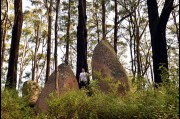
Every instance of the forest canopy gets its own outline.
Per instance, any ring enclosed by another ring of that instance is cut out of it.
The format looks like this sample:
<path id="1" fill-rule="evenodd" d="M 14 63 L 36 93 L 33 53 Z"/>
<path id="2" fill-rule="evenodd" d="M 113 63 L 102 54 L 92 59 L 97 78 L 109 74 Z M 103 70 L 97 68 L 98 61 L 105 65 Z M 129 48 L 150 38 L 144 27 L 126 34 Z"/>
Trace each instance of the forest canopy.
<path id="1" fill-rule="evenodd" d="M 153 38 L 151 31 L 151 24 L 150 15 L 148 15 L 148 7 L 151 7 L 147 0 L 117 1 L 104 1 L 100 2 L 97 0 L 86 1 L 86 19 L 87 41 L 87 63 L 90 73 L 91 71 L 91 62 L 93 50 L 98 42 L 105 38 L 107 40 L 111 43 L 115 50 L 118 58 L 127 71 L 130 77 L 134 79 L 141 77 L 152 82 L 155 80 L 153 70 L 153 57 L 155 61 L 160 58 L 153 56 L 153 49 L 161 52 L 158 54 L 163 54 L 164 50 L 152 48 L 154 43 L 151 41 Z M 47 69 L 46 65 L 51 64 L 48 68 L 51 72 L 55 70 L 54 58 L 55 38 L 54 36 L 56 32 L 58 65 L 63 62 L 67 62 L 68 57 L 68 63 L 72 68 L 75 74 L 78 60 L 76 58 L 79 53 L 77 51 L 77 38 L 78 14 L 78 1 L 70 0 L 70 5 L 68 0 L 61 0 L 58 15 L 56 20 L 56 7 L 57 1 L 52 1 L 52 12 L 51 29 L 49 26 L 48 14 L 50 2 L 41 0 L 30 0 L 25 5 L 25 1 L 22 1 L 23 8 L 22 11 L 23 17 L 22 30 L 19 36 L 20 36 L 19 45 L 19 49 L 15 59 L 17 59 L 17 74 L 17 85 L 18 89 L 25 80 L 37 80 L 42 86 L 47 77 L 45 74 Z M 10 0 L 5 1 L 3 0 L 1 6 L 2 6 L 1 17 L 1 58 L 1 74 L 2 84 L 6 81 L 7 77 L 9 57 L 10 55 L 10 46 L 15 43 L 11 42 L 13 25 L 15 25 L 14 17 L 15 17 L 14 1 Z M 173 0 L 172 5 L 172 9 L 167 20 L 167 25 L 163 23 L 165 28 L 165 34 L 166 42 L 165 47 L 167 59 L 166 64 L 168 63 L 168 67 L 169 71 L 178 69 L 179 65 L 178 59 L 179 51 L 179 18 L 178 20 L 179 12 L 178 1 Z M 158 0 L 157 3 L 157 17 L 163 17 L 165 5 L 164 1 Z M 57 19 L 57 30 L 55 33 L 55 22 Z M 159 43 L 155 43 L 162 47 L 164 43 Z M 50 42 L 49 50 L 47 50 L 47 46 Z M 46 53 L 50 50 L 50 56 Z M 48 39 L 52 38 L 50 41 L 48 44 Z M 83 48 L 79 44 L 78 47 Z M 178 75 L 176 74 L 169 73 L 173 75 Z M 155 67 L 158 69 L 159 65 Z M 104 3 L 105 7 L 102 6 Z M 50 31 L 52 32 L 50 36 Z"/>

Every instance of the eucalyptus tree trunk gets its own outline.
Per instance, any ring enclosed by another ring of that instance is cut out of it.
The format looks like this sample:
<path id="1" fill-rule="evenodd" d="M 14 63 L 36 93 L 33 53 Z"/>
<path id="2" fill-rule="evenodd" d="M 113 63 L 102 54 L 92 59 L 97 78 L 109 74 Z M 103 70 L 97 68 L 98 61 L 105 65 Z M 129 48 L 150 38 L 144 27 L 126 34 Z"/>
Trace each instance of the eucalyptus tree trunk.
<path id="1" fill-rule="evenodd" d="M 117 24 L 118 20 L 118 13 L 117 4 L 117 0 L 114 0 L 115 6 L 115 14 L 114 27 L 114 49 L 117 54 L 117 40 L 118 26 L 118 22 Z"/>
<path id="2" fill-rule="evenodd" d="M 100 38 L 99 25 L 98 15 L 98 11 L 96 7 L 98 7 L 95 5 L 99 3 L 95 3 L 98 1 L 94 0 L 93 1 L 93 2 L 95 10 L 95 19 L 97 31 L 97 35 L 98 39 L 97 37 L 98 43 L 100 42 Z"/>
<path id="3" fill-rule="evenodd" d="M 22 6 L 22 0 L 15 0 L 14 3 L 14 10 L 15 12 L 14 23 L 12 31 L 12 35 L 11 44 L 9 60 L 8 67 L 7 79 L 6 81 L 5 88 L 11 88 L 16 89 L 17 77 L 17 65 L 18 61 L 19 45 L 21 35 L 23 19 Z"/>
<path id="4" fill-rule="evenodd" d="M 98 43 L 100 42 L 100 38 L 99 27 L 98 14 L 96 13 L 95 12 L 96 16 L 96 23 L 97 31 Z"/>
<path id="5" fill-rule="evenodd" d="M 134 23 L 133 21 L 135 28 L 135 35 L 136 45 L 136 49 L 133 49 L 136 51 L 136 55 L 137 69 L 137 76 L 140 77 L 141 77 L 141 69 L 142 71 L 141 66 L 142 65 L 140 59 L 140 39 L 141 41 L 140 34 L 139 24 L 140 26 L 139 22 L 138 24 L 139 20 L 138 22 L 139 18 L 138 20 L 139 15 L 137 15 L 136 11 L 133 16 L 134 16 Z"/>
<path id="6" fill-rule="evenodd" d="M 50 5 L 48 11 L 48 35 L 47 50 L 47 60 L 46 75 L 46 80 L 45 82 L 46 84 L 49 79 L 50 75 L 50 70 L 51 56 L 51 38 L 52 30 L 51 32 L 52 26 L 52 9 L 53 5 L 52 7 L 53 0 L 50 0 Z"/>
<path id="7" fill-rule="evenodd" d="M 105 4 L 105 0 L 102 0 L 101 4 L 102 6 L 102 27 L 103 35 L 103 39 L 101 40 L 106 40 L 106 11 Z"/>
<path id="8" fill-rule="evenodd" d="M 178 44 L 179 42 L 179 27 L 177 26 L 179 26 L 176 19 L 177 18 L 176 13 L 173 9 L 172 14 L 173 18 L 175 27 L 176 27 L 176 36 L 177 34 Z"/>
<path id="9" fill-rule="evenodd" d="M 6 9 L 4 17 L 4 22 L 6 23 L 1 22 L 3 21 L 0 22 L 4 24 L 4 29 L 1 28 L 2 35 L 1 38 L 2 38 L 1 41 L 1 73 L 2 75 L 2 71 L 4 60 L 4 54 L 6 46 L 5 44 L 7 35 L 7 28 L 8 16 L 9 6 L 9 2 L 10 1 L 6 0 L 6 5 L 7 9 Z"/>
<path id="10" fill-rule="evenodd" d="M 82 68 L 85 68 L 86 72 L 88 70 L 87 59 L 87 34 L 86 23 L 87 19 L 86 12 L 86 0 L 79 0 L 78 11 L 78 20 L 77 35 L 77 64 L 76 73 L 76 77 L 79 83 L 79 75 L 81 72 Z"/>
<path id="11" fill-rule="evenodd" d="M 32 73 L 32 80 L 38 82 L 37 79 L 38 81 L 37 76 L 37 54 L 39 47 L 40 43 L 39 38 L 39 24 L 36 26 L 35 27 L 36 40 L 35 44 L 36 43 L 35 47 L 34 60 L 33 66 L 32 70 L 33 68 Z"/>
<path id="12" fill-rule="evenodd" d="M 168 60 L 167 51 L 166 34 L 166 27 L 170 14 L 173 9 L 173 4 L 174 0 L 166 0 L 162 11 L 160 16 L 159 17 L 158 10 L 158 5 L 156 0 L 147 0 L 148 12 L 149 21 L 149 25 L 151 37 L 152 50 L 153 56 L 153 67 L 154 77 L 155 83 L 160 83 L 162 82 L 161 75 L 163 73 L 159 68 L 162 64 L 167 70 L 168 68 Z"/>
<path id="13" fill-rule="evenodd" d="M 58 41 L 57 43 L 58 31 L 58 20 L 60 5 L 60 0 L 57 0 L 56 9 L 56 13 L 55 28 L 55 49 L 54 53 L 55 63 L 55 86 L 58 97 L 59 95 L 59 87 L 58 83 L 59 85 L 58 74 L 59 76 L 58 69 L 58 62 L 57 57 L 58 57 L 57 53 Z"/>
<path id="14" fill-rule="evenodd" d="M 25 56 L 27 52 L 27 48 L 28 40 L 24 40 L 24 46 L 23 50 L 22 57 L 20 65 L 20 72 L 19 76 L 18 89 L 19 94 L 20 92 L 20 86 L 23 76 L 24 68 L 25 60 Z"/>
<path id="15" fill-rule="evenodd" d="M 69 47 L 70 33 L 70 28 L 71 22 L 70 24 L 71 16 L 71 0 L 69 0 L 68 14 L 68 19 L 67 28 L 67 32 L 66 45 L 66 50 L 65 63 L 68 64 L 69 64 Z"/>

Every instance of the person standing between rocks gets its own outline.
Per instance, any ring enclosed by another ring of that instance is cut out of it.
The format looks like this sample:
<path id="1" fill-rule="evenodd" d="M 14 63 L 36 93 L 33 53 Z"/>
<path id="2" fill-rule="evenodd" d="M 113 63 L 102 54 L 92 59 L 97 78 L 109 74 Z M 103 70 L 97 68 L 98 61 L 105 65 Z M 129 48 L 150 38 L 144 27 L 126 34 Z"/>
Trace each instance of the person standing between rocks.
<path id="1" fill-rule="evenodd" d="M 89 81 L 89 76 L 88 78 L 89 74 L 87 72 L 86 73 L 84 68 L 82 68 L 82 71 L 79 76 L 79 80 L 80 88 L 84 87 L 87 88 Z"/>

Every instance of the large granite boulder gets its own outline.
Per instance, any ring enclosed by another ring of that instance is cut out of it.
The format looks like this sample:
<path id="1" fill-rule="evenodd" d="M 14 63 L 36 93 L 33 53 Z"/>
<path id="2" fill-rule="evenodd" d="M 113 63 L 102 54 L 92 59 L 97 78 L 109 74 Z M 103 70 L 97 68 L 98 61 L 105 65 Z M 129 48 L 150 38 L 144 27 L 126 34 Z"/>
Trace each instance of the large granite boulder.
<path id="1" fill-rule="evenodd" d="M 29 80 L 25 82 L 24 82 L 22 90 L 22 96 L 27 96 L 30 104 L 30 106 L 34 106 L 38 98 L 41 91 L 41 89 L 39 85 L 37 85 L 39 84 L 34 81 L 30 80 Z"/>
<path id="2" fill-rule="evenodd" d="M 115 81 L 115 84 L 118 80 L 121 83 L 118 88 L 118 93 L 121 94 L 126 94 L 124 93 L 130 89 L 130 88 L 127 75 L 125 70 L 121 64 L 118 60 L 117 56 L 111 44 L 107 41 L 102 40 L 104 41 L 99 42 L 97 46 L 95 47 L 92 58 L 92 73 L 93 79 L 98 79 L 100 80 L 98 84 L 100 88 L 103 92 L 108 92 L 109 88 L 109 85 L 104 81 L 100 79 L 102 78 L 111 78 L 114 83 Z M 98 72 L 101 76 L 101 78 L 97 74 Z"/>
<path id="3" fill-rule="evenodd" d="M 61 97 L 62 93 L 66 92 L 68 90 L 74 89 L 73 90 L 79 89 L 78 83 L 74 74 L 70 67 L 71 66 L 69 66 L 65 64 L 62 64 L 58 66 L 59 76 L 58 75 L 59 93 Z M 50 100 L 50 95 L 48 94 L 55 92 L 55 71 L 51 74 L 50 79 L 45 85 L 45 86 L 40 95 L 35 106 L 35 111 L 38 113 L 42 113 L 40 112 L 47 113 L 48 109 L 47 100 Z"/>

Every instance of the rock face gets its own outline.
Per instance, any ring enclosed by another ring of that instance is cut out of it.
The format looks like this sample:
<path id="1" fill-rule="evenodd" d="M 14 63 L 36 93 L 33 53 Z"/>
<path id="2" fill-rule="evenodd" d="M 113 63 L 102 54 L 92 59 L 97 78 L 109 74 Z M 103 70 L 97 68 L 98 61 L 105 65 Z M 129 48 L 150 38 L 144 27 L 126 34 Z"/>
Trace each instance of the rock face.
<path id="1" fill-rule="evenodd" d="M 59 93 L 60 95 L 64 92 L 71 89 L 79 89 L 77 81 L 75 76 L 73 72 L 70 67 L 71 66 L 69 66 L 65 64 L 61 64 L 61 66 L 60 64 L 58 68 L 59 74 L 58 78 L 59 84 Z M 44 88 L 41 93 L 35 106 L 35 109 L 37 113 L 42 113 L 40 112 L 46 113 L 48 110 L 47 100 L 50 99 L 49 94 L 53 92 L 55 92 L 55 71 L 51 74 L 50 79 L 50 80 L 46 83 Z"/>
<path id="2" fill-rule="evenodd" d="M 99 78 L 96 74 L 97 72 L 100 73 L 103 78 L 112 78 L 113 82 L 120 81 L 121 85 L 118 88 L 118 92 L 122 94 L 125 94 L 125 91 L 128 91 L 130 87 L 129 88 L 128 78 L 124 69 L 120 62 L 118 61 L 117 56 L 113 48 L 108 41 L 101 41 L 95 48 L 95 49 L 93 53 L 92 62 L 92 73 L 93 79 L 99 79 Z M 101 81 L 100 81 L 98 85 L 103 92 L 107 92 L 108 90 L 108 86 L 105 82 Z"/>
<path id="3" fill-rule="evenodd" d="M 22 93 L 23 96 L 28 96 L 29 101 L 30 105 L 30 106 L 34 106 L 38 98 L 41 91 L 41 89 L 39 85 L 35 82 L 31 80 L 27 81 L 23 84 Z"/>

